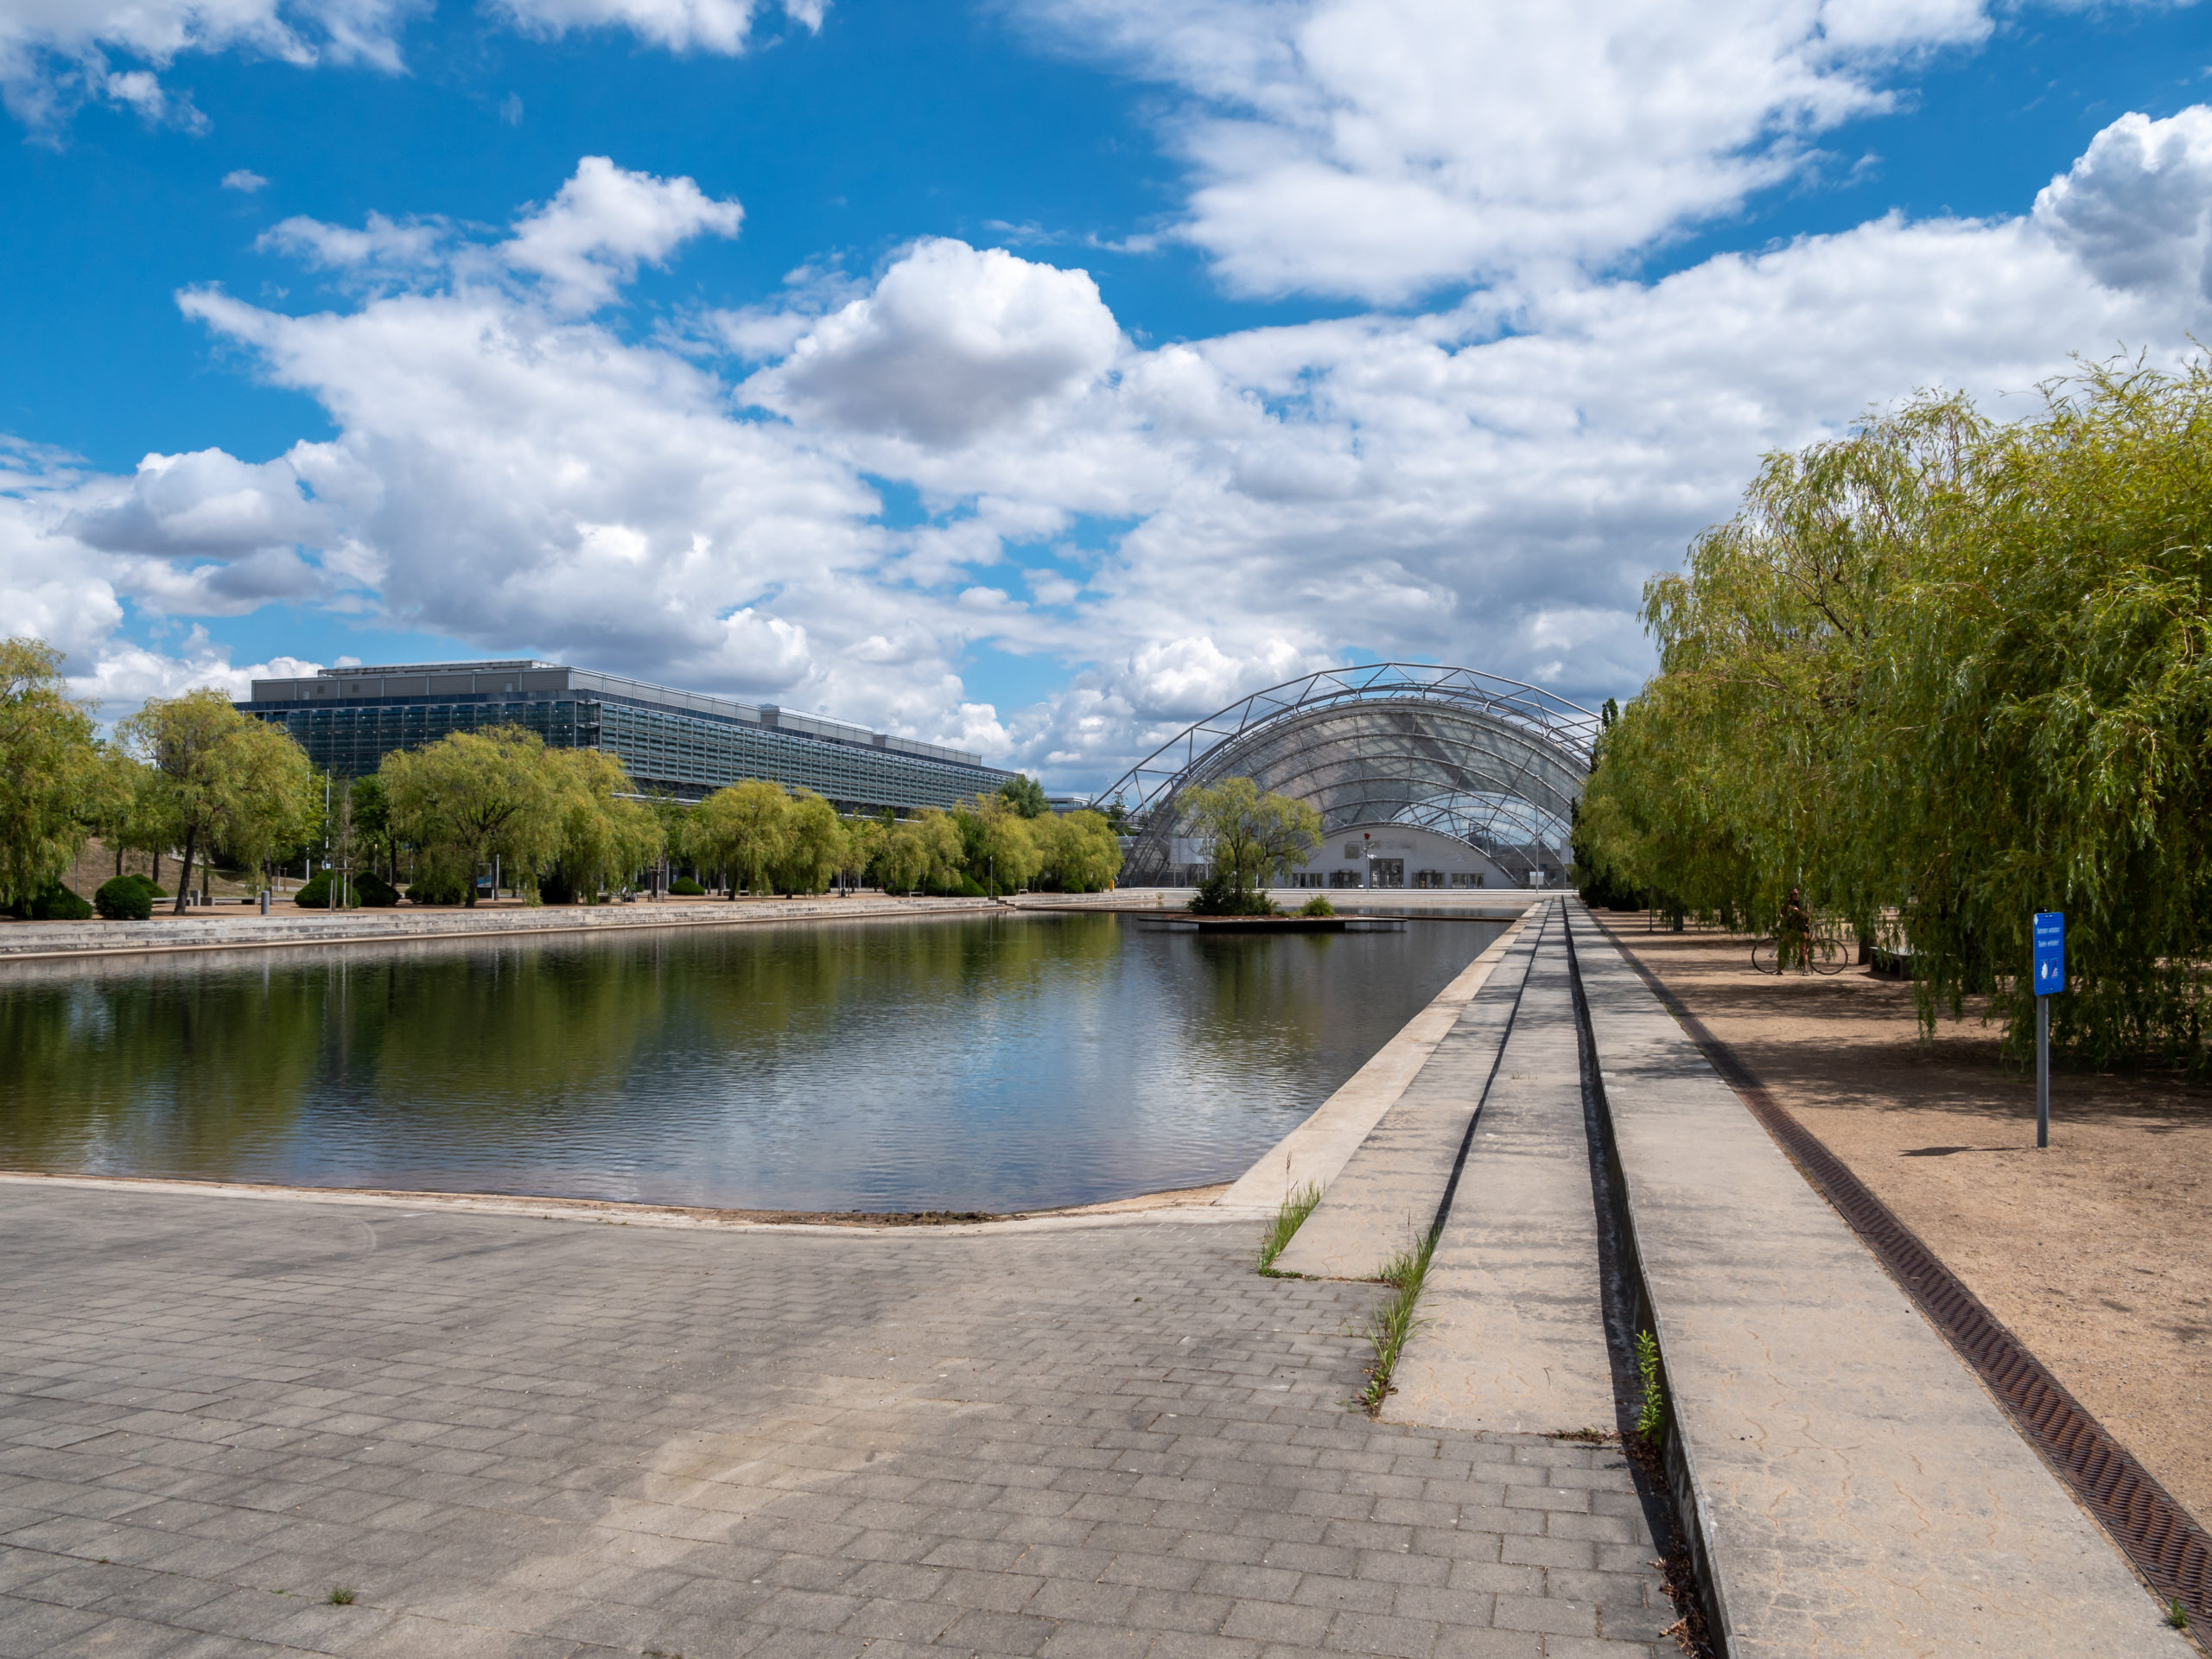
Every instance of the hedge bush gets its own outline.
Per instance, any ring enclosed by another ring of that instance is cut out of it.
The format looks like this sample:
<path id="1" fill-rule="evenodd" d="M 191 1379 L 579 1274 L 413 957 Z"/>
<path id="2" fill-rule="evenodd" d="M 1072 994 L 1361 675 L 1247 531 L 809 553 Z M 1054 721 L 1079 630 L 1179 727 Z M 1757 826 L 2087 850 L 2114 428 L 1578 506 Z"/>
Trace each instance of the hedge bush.
<path id="1" fill-rule="evenodd" d="M 317 873 L 292 895 L 292 901 L 302 909 L 328 910 L 332 908 L 332 885 L 336 874 L 328 870 Z M 340 908 L 357 907 L 361 899 L 360 879 L 356 877 L 352 884 L 352 891 L 344 895 Z"/>
<path id="2" fill-rule="evenodd" d="M 102 918 L 112 920 L 147 920 L 150 917 L 155 894 L 150 882 L 142 876 L 127 874 L 111 879 L 96 890 L 92 901 L 93 907 Z"/>
<path id="3" fill-rule="evenodd" d="M 19 919 L 39 921 L 77 921 L 91 918 L 94 913 L 92 905 L 57 880 L 31 899 L 18 902 L 9 912 Z"/>
<path id="4" fill-rule="evenodd" d="M 676 877 L 670 881 L 667 890 L 671 896 L 704 896 L 706 890 L 700 883 L 685 877 Z"/>
<path id="5" fill-rule="evenodd" d="M 419 906 L 457 906 L 464 904 L 468 895 L 467 885 L 458 879 L 425 872 L 410 882 L 405 895 L 410 903 Z"/>

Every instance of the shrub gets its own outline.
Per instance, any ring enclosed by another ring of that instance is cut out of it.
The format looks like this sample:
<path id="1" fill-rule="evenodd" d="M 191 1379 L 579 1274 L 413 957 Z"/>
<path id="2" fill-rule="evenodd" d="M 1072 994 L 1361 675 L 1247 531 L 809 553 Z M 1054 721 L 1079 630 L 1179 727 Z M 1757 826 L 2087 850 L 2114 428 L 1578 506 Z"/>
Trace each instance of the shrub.
<path id="1" fill-rule="evenodd" d="M 145 888 L 150 899 L 157 899 L 174 896 L 149 877 L 142 874 L 131 874 L 121 879 L 138 882 Z"/>
<path id="2" fill-rule="evenodd" d="M 948 880 L 930 880 L 924 882 L 922 890 L 932 896 L 950 896 L 978 897 L 988 896 L 985 886 L 963 872 L 957 872 Z"/>
<path id="3" fill-rule="evenodd" d="M 102 918 L 112 920 L 145 920 L 150 917 L 155 893 L 151 883 L 142 877 L 124 874 L 103 883 L 93 896 L 92 906 Z"/>
<path id="4" fill-rule="evenodd" d="M 292 896 L 293 902 L 302 909 L 328 910 L 332 908 L 332 883 L 337 877 L 334 872 L 322 871 L 317 873 Z M 353 908 L 360 902 L 359 880 L 357 876 L 352 885 L 352 892 L 342 895 L 340 908 Z"/>
<path id="5" fill-rule="evenodd" d="M 1306 917 L 1321 918 L 1332 917 L 1337 913 L 1334 906 L 1325 895 L 1316 894 L 1302 906 L 1299 913 Z"/>
<path id="6" fill-rule="evenodd" d="M 1268 916 L 1281 913 L 1270 895 L 1263 889 L 1236 890 L 1229 874 L 1217 874 L 1209 877 L 1200 887 L 1188 906 L 1191 913 L 1223 916 Z"/>
<path id="7" fill-rule="evenodd" d="M 353 881 L 354 897 L 359 905 L 369 907 L 385 908 L 396 906 L 401 899 L 398 890 L 372 871 L 365 871 L 355 875 Z"/>
<path id="8" fill-rule="evenodd" d="M 686 877 L 675 877 L 668 885 L 667 892 L 672 896 L 704 896 L 706 890 L 701 884 Z"/>
<path id="9" fill-rule="evenodd" d="M 16 918 L 35 921 L 76 921 L 92 918 L 94 912 L 92 906 L 63 884 L 56 880 L 29 900 L 18 902 L 10 912 Z"/>
<path id="10" fill-rule="evenodd" d="M 424 871 L 409 885 L 405 896 L 411 904 L 421 906 L 454 906 L 463 904 L 468 896 L 467 885 L 459 878 L 434 871 Z"/>

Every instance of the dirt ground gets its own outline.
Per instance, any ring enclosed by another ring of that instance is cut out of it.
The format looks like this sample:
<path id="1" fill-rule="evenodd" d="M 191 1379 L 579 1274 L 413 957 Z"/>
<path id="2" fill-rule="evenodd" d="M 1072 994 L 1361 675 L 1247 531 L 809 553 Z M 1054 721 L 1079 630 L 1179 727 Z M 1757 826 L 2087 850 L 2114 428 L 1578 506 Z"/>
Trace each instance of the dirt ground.
<path id="1" fill-rule="evenodd" d="M 96 837 L 91 839 L 63 879 L 64 884 L 89 900 L 100 885 L 118 874 L 115 852 Z M 214 897 L 237 899 L 259 889 L 257 877 L 251 886 L 234 876 L 226 876 L 219 871 L 213 873 L 207 887 Z M 172 855 L 160 859 L 159 884 L 173 895 L 180 873 L 180 861 Z M 152 858 L 143 852 L 133 851 L 124 855 L 124 868 L 126 873 L 151 874 Z M 299 886 L 297 875 L 284 884 L 287 888 Z M 195 868 L 194 889 L 201 885 Z"/>
<path id="2" fill-rule="evenodd" d="M 1763 976 L 1750 967 L 1748 938 L 1713 932 L 1645 933 L 1643 916 L 1599 912 L 1599 919 L 1794 1113 L 1872 1189 L 2201 1522 L 2212 1519 L 2212 1090 L 2164 1077 L 2053 1076 L 2051 1147 L 2034 1147 L 2034 1071 L 2000 1062 L 1996 1027 L 1980 1024 L 1979 1009 L 1921 1039 L 1910 988 L 1851 967 L 1836 977 Z"/>

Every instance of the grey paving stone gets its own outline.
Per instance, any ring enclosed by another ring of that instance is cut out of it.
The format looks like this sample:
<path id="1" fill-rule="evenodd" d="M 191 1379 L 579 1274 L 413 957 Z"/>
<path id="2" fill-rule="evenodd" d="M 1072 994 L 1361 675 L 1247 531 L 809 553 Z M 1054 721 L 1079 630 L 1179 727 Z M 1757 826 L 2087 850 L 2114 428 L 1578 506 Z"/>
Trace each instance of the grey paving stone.
<path id="1" fill-rule="evenodd" d="M 65 1654 L 89 1630 L 202 1654 L 296 1649 L 379 1656 L 682 1653 L 690 1658 L 934 1652 L 1237 1656 L 1318 1651 L 1351 1615 L 1389 1652 L 1426 1629 L 1444 1653 L 1497 1594 L 1544 1601 L 1550 1567 L 1501 1563 L 1504 1532 L 1572 1516 L 1586 1525 L 1582 1604 L 1650 1623 L 1649 1567 L 1600 1575 L 1650 1551 L 1627 1471 L 1461 1431 L 1399 1428 L 1350 1413 L 1371 1286 L 1263 1279 L 1249 1271 L 1250 1224 L 1124 1225 L 1027 1236 L 664 1232 L 441 1211 L 405 1216 L 318 1203 L 24 1186 L 0 1211 L 0 1248 L 27 1268 L 0 1290 L 0 1426 L 97 1427 L 89 1440 L 46 1433 L 0 1448 L 0 1656 Z M 1505 1503 L 1527 1493 L 1569 1493 L 1570 1509 Z M 350 1609 L 320 1601 L 337 1582 L 361 1592 Z"/>

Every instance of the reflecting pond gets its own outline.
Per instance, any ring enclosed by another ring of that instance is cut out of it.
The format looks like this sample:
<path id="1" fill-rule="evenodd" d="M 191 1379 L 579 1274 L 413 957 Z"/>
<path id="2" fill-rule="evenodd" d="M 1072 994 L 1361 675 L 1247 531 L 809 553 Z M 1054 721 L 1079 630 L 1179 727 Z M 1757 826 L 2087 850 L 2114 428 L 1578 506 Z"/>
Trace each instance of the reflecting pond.
<path id="1" fill-rule="evenodd" d="M 648 931 L 588 937 L 439 941 L 0 967 L 0 1165 L 16 1169 L 590 1198 L 768 1210 L 1011 1210 L 1090 1202 L 1231 1179 L 1334 1090 L 1497 934 L 1497 924 L 1414 920 L 1402 932 L 1211 937 L 1096 913 Z"/>

